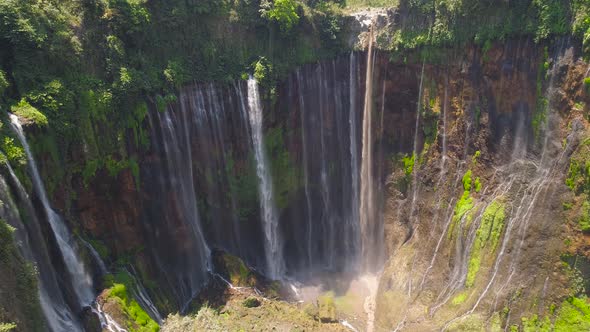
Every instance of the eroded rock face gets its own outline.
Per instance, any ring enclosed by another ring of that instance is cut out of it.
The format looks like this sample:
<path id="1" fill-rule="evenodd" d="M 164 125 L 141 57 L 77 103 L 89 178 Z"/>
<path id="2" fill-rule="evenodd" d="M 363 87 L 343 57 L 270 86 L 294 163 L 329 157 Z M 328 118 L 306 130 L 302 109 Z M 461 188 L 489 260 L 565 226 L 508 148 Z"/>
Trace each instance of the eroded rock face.
<path id="1" fill-rule="evenodd" d="M 565 286 L 558 256 L 563 244 L 562 234 L 560 196 L 564 193 L 563 178 L 567 168 L 568 154 L 560 154 L 560 142 L 569 132 L 568 124 L 575 104 L 589 99 L 580 85 L 587 68 L 567 45 L 549 50 L 552 70 L 542 84 L 542 92 L 552 85 L 546 126 L 539 122 L 538 72 L 543 61 L 541 48 L 524 39 L 496 45 L 484 54 L 476 46 L 447 53 L 448 62 L 432 63 L 392 61 L 386 52 L 375 52 L 373 92 L 374 170 L 387 254 L 377 299 L 376 325 L 393 329 L 399 324 L 425 330 L 442 327 L 459 313 L 476 313 L 486 317 L 503 307 L 518 291 L 522 298 L 514 307 L 514 318 L 541 294 L 545 304 L 559 299 Z M 288 273 L 302 279 L 322 269 L 335 273 L 354 271 L 356 262 L 353 169 L 351 142 L 355 142 L 359 160 L 367 53 L 357 52 L 329 61 L 305 65 L 277 85 L 277 103 L 266 102 L 264 121 L 267 147 L 272 166 Z M 167 111 L 177 114 L 184 106 L 191 133 L 186 144 L 196 200 L 207 245 L 230 252 L 261 271 L 265 263 L 256 182 L 244 105 L 244 86 L 240 81 L 234 85 L 193 85 L 183 90 L 184 96 Z M 139 154 L 141 184 L 135 183 L 130 171 L 123 171 L 115 179 L 100 173 L 86 188 L 80 179 L 71 179 L 78 195 L 69 209 L 72 220 L 78 220 L 83 231 L 104 242 L 111 251 L 111 260 L 133 253 L 134 263 L 167 294 L 174 294 L 175 283 L 167 279 L 170 273 L 190 275 L 190 257 L 200 250 L 191 233 L 180 203 L 183 198 L 172 184 L 162 191 L 161 180 L 170 174 L 164 157 L 153 147 Z M 487 206 L 498 200 L 504 207 L 504 219 L 495 249 L 484 246 L 478 269 L 467 288 L 465 284 L 473 264 L 472 253 Z M 377 22 L 376 29 L 393 24 L 394 13 L 380 11 L 357 14 L 355 30 L 368 32 L 368 21 Z M 463 177 L 470 170 L 472 179 L 467 214 L 456 214 L 456 205 L 465 192 Z M 414 151 L 413 171 L 408 172 L 402 156 L 410 157 Z M 574 127 L 585 127 L 588 123 L 580 117 Z M 177 311 L 181 301 L 165 309 Z M 362 36 L 350 42 L 362 46 Z M 155 117 L 145 127 L 155 128 Z M 474 189 L 477 177 L 482 188 Z"/>
<path id="2" fill-rule="evenodd" d="M 385 211 L 385 232 L 389 250 L 389 259 L 384 268 L 378 294 L 377 325 L 386 328 L 403 327 L 410 330 L 496 326 L 501 327 L 520 322 L 520 317 L 530 315 L 529 306 L 538 304 L 541 316 L 549 312 L 551 303 L 559 303 L 568 292 L 568 283 L 560 256 L 566 249 L 564 238 L 572 236 L 560 205 L 568 190 L 564 184 L 569 165 L 569 156 L 576 147 L 575 139 L 564 139 L 578 136 L 582 127 L 589 125 L 577 118 L 572 126 L 566 126 L 581 111 L 569 106 L 587 100 L 583 93 L 581 72 L 588 65 L 574 57 L 571 48 L 566 47 L 550 50 L 552 66 L 545 79 L 538 81 L 539 50 L 527 43 L 520 42 L 493 49 L 484 57 L 476 51 L 468 52 L 473 62 L 468 65 L 445 66 L 444 71 L 437 71 L 436 67 L 426 66 L 426 78 L 435 82 L 425 86 L 423 108 L 441 112 L 436 138 L 420 152 L 421 162 L 414 165 L 415 178 L 406 193 L 397 184 L 406 180 L 404 174 L 394 170 L 388 181 L 388 194 Z M 492 322 L 486 320 L 504 309 L 510 311 L 510 317 Z M 547 119 L 536 129 L 534 120 L 543 110 Z M 537 84 L 541 84 L 545 92 L 540 96 L 534 91 Z M 487 228 L 491 223 L 499 226 L 499 234 Z M 473 189 L 475 179 L 482 184 L 480 189 Z M 548 108 L 538 108 L 546 97 Z M 410 203 L 415 191 L 418 198 L 415 204 Z M 499 242 L 493 245 L 489 241 L 494 238 Z M 471 184 L 466 188 L 466 176 Z"/>

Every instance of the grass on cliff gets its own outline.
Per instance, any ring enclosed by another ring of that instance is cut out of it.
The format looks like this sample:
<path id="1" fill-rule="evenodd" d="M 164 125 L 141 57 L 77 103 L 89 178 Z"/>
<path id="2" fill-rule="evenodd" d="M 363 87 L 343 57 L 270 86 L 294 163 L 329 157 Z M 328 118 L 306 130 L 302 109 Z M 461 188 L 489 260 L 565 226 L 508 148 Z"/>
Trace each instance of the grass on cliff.
<path id="1" fill-rule="evenodd" d="M 119 304 L 120 308 L 127 317 L 127 327 L 133 332 L 157 332 L 160 330 L 160 326 L 144 311 L 136 300 L 129 296 L 127 288 L 132 287 L 133 281 L 126 273 L 120 273 L 105 279 L 105 283 L 111 287 L 107 290 L 107 299 L 114 299 Z"/>
<path id="2" fill-rule="evenodd" d="M 43 114 L 37 109 L 28 103 L 26 100 L 22 99 L 20 102 L 15 105 L 11 106 L 11 112 L 20 117 L 30 121 L 34 123 L 39 126 L 47 126 L 48 122 L 47 117 Z"/>
<path id="3" fill-rule="evenodd" d="M 585 233 L 590 233 L 590 203 L 589 199 L 590 193 L 590 139 L 585 139 L 578 147 L 570 159 L 570 163 L 565 183 L 576 196 L 578 198 L 571 204 L 570 209 L 577 211 L 574 215 L 580 230 Z"/>
<path id="4" fill-rule="evenodd" d="M 458 226 L 463 218 L 467 218 L 469 223 L 471 221 L 472 215 L 466 215 L 473 209 L 475 205 L 472 196 L 471 198 L 472 184 L 472 171 L 468 170 L 464 175 L 462 179 L 463 189 L 463 193 L 460 198 L 457 202 L 455 206 L 453 218 L 450 227 L 448 235 L 449 239 L 453 237 L 457 226 Z"/>
<path id="5" fill-rule="evenodd" d="M 495 252 L 505 223 L 505 208 L 503 203 L 499 200 L 495 200 L 488 205 L 484 211 L 471 251 L 468 266 L 468 272 L 465 283 L 465 287 L 472 287 L 475 281 L 476 276 L 480 268 L 483 259 L 486 254 Z"/>

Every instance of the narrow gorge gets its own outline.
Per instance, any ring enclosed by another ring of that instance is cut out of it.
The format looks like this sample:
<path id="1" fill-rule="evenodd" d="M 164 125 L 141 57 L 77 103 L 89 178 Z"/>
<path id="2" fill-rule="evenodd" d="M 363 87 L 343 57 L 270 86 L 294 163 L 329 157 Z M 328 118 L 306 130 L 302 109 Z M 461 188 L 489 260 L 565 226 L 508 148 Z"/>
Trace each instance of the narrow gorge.
<path id="1" fill-rule="evenodd" d="M 460 331 L 590 331 L 590 61 L 590 3 L 586 1 L 505 1 L 498 3 L 465 0 L 335 1 L 280 0 L 268 1 L 224 0 L 178 1 L 110 0 L 22 1 L 0 0 L 0 303 L 0 331 Z"/>

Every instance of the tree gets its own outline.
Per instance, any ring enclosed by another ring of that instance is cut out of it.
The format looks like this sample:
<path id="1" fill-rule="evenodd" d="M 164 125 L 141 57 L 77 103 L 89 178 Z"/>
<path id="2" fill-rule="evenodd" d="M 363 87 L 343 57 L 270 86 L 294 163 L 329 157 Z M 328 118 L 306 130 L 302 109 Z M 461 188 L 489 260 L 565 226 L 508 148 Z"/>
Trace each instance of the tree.
<path id="1" fill-rule="evenodd" d="M 297 12 L 298 4 L 293 0 L 275 0 L 272 5 L 267 1 L 263 1 L 261 4 L 261 10 L 260 10 L 262 17 L 263 17 L 270 21 L 278 23 L 282 32 L 286 33 L 290 31 L 292 27 L 298 23 L 300 18 Z"/>

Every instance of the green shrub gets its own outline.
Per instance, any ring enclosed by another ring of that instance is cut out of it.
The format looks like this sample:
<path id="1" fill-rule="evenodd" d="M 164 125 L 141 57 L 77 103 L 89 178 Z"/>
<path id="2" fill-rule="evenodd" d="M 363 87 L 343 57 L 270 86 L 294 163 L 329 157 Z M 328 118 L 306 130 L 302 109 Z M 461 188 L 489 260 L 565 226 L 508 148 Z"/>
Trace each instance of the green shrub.
<path id="1" fill-rule="evenodd" d="M 323 322 L 334 322 L 336 319 L 336 306 L 334 300 L 334 296 L 333 292 L 329 292 L 323 295 L 318 298 L 318 311 L 319 319 Z"/>
<path id="2" fill-rule="evenodd" d="M 590 77 L 586 77 L 584 80 L 584 85 L 586 92 L 590 94 Z"/>
<path id="3" fill-rule="evenodd" d="M 413 173 L 416 156 L 416 154 L 414 153 L 410 156 L 407 155 L 403 157 L 402 162 L 403 160 L 404 173 L 406 177 L 409 177 Z"/>
<path id="4" fill-rule="evenodd" d="M 536 314 L 529 318 L 523 317 L 521 318 L 522 324 L 522 332 L 547 332 L 552 331 L 552 324 L 550 319 L 546 316 L 542 321 Z"/>
<path id="5" fill-rule="evenodd" d="M 558 332 L 575 331 L 590 331 L 590 306 L 586 297 L 580 298 L 572 297 L 563 302 L 557 313 L 557 317 L 554 323 L 554 331 Z"/>
<path id="6" fill-rule="evenodd" d="M 505 208 L 503 203 L 498 200 L 495 200 L 487 206 L 483 213 L 481 222 L 476 232 L 476 236 L 470 253 L 470 257 L 468 265 L 468 272 L 465 283 L 466 288 L 473 286 L 477 273 L 480 268 L 482 259 L 487 252 L 493 253 L 496 249 L 505 223 Z"/>
<path id="7" fill-rule="evenodd" d="M 158 332 L 160 328 L 158 324 L 154 321 L 148 315 L 135 300 L 129 297 L 127 291 L 127 286 L 122 283 L 114 283 L 107 293 L 108 298 L 114 298 L 119 304 L 124 313 L 128 315 L 129 319 L 128 326 L 132 331 L 145 332 Z"/>
<path id="8" fill-rule="evenodd" d="M 26 165 L 26 157 L 24 149 L 20 145 L 16 145 L 14 138 L 5 136 L 0 141 L 0 149 L 5 155 L 8 160 L 11 164 L 20 165 Z"/>
<path id="9" fill-rule="evenodd" d="M 164 75 L 168 83 L 174 87 L 179 87 L 188 81 L 190 76 L 186 72 L 185 65 L 180 61 L 168 61 L 168 65 L 164 71 Z"/>
<path id="10" fill-rule="evenodd" d="M 297 12 L 298 4 L 293 0 L 275 0 L 272 5 L 268 1 L 264 1 L 261 5 L 261 13 L 263 17 L 272 22 L 276 22 L 280 27 L 281 31 L 285 33 L 289 32 L 299 21 L 300 18 Z"/>
<path id="11" fill-rule="evenodd" d="M 472 164 L 475 165 L 476 165 L 478 160 L 481 155 L 481 151 L 479 150 L 477 150 L 472 157 Z"/>
<path id="12" fill-rule="evenodd" d="M 481 189 L 482 185 L 479 177 L 476 177 L 473 185 L 474 187 L 475 192 L 478 193 L 482 190 Z"/>
<path id="13" fill-rule="evenodd" d="M 470 191 L 472 187 L 472 171 L 470 170 L 469 169 L 463 177 L 462 180 L 463 187 L 465 191 Z"/>
<path id="14" fill-rule="evenodd" d="M 287 207 L 293 196 L 302 185 L 301 178 L 301 171 L 295 163 L 290 153 L 287 149 L 284 140 L 283 133 L 284 129 L 281 127 L 277 127 L 268 131 L 264 137 L 267 154 L 269 156 L 272 176 L 275 201 L 277 208 L 281 210 Z"/>
<path id="15" fill-rule="evenodd" d="M 0 323 L 0 332 L 7 332 L 12 330 L 16 328 L 17 326 L 16 324 L 12 323 Z"/>
<path id="16" fill-rule="evenodd" d="M 580 144 L 580 145 L 570 160 L 570 163 L 565 183 L 576 195 L 583 193 L 590 194 L 590 162 L 588 153 L 590 150 L 590 140 L 586 140 Z"/>
<path id="17" fill-rule="evenodd" d="M 21 100 L 18 104 L 11 106 L 11 112 L 24 119 L 31 121 L 36 124 L 40 126 L 47 126 L 48 122 L 47 117 L 34 107 L 29 104 L 25 99 L 21 99 Z"/>
<path id="18" fill-rule="evenodd" d="M 467 294 L 465 292 L 461 292 L 452 299 L 452 304 L 455 305 L 459 305 L 465 302 L 467 298 Z"/>
<path id="19" fill-rule="evenodd" d="M 245 300 L 242 303 L 244 307 L 249 308 L 259 307 L 261 304 L 260 300 L 256 298 L 252 297 L 250 297 Z"/>

